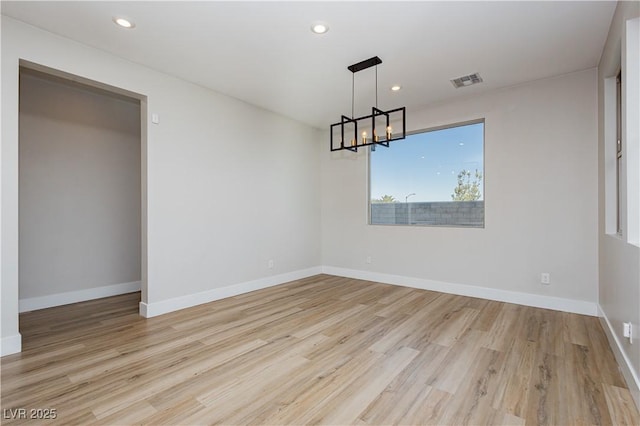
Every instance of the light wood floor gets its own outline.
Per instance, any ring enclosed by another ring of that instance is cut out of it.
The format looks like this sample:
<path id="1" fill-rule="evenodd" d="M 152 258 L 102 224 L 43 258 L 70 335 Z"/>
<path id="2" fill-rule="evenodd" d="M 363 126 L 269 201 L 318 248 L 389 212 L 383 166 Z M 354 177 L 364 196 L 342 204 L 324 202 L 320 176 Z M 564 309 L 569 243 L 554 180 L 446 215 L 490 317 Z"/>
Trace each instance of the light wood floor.
<path id="1" fill-rule="evenodd" d="M 145 320 L 137 315 L 138 293 L 23 314 L 20 318 L 24 352 L 2 358 L 2 399 L 3 418 L 10 409 L 56 409 L 56 420 L 30 420 L 39 424 L 373 424 L 547 424 L 640 424 L 640 419 L 597 318 L 355 280 L 322 275 Z M 4 419 L 8 425 L 26 421 Z"/>

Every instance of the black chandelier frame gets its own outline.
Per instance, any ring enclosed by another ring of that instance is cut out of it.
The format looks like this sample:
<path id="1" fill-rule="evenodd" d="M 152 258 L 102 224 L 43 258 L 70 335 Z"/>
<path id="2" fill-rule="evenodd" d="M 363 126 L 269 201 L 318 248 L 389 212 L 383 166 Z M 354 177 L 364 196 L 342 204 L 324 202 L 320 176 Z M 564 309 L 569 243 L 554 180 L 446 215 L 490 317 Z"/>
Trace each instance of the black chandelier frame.
<path id="1" fill-rule="evenodd" d="M 378 145 L 389 147 L 389 142 L 405 139 L 406 117 L 406 107 L 402 107 L 386 111 L 381 110 L 372 106 L 372 114 L 356 118 L 352 118 L 342 115 L 341 121 L 330 126 L 330 137 L 331 151 L 347 150 L 357 152 L 359 147 L 364 147 Z M 387 128 L 391 125 L 390 115 L 398 112 L 402 112 L 402 129 L 398 137 L 391 132 L 387 132 Z M 371 120 L 371 127 L 373 134 L 371 138 L 358 138 L 358 121 Z M 376 132 L 375 121 L 378 116 L 386 116 L 386 123 L 383 129 L 384 137 L 381 138 Z M 345 126 L 349 123 L 353 123 L 353 138 L 349 138 L 349 143 L 345 144 Z M 335 147 L 334 142 L 334 128 L 340 126 L 340 133 L 341 137 L 339 147 Z"/>
<path id="2" fill-rule="evenodd" d="M 372 146 L 374 150 L 375 145 L 389 147 L 389 142 L 405 139 L 406 135 L 406 108 L 402 107 L 389 110 L 382 110 L 377 107 L 377 101 L 378 97 L 377 92 L 378 87 L 377 74 L 377 65 L 382 63 L 382 60 L 376 56 L 349 66 L 346 68 L 353 73 L 352 80 L 352 117 L 341 115 L 341 121 L 330 125 L 330 148 L 332 152 L 343 150 L 348 150 L 353 152 L 357 152 L 359 148 Z M 354 104 L 354 85 L 355 73 L 374 66 L 376 67 L 376 106 L 372 107 L 370 115 L 353 118 Z M 394 132 L 390 127 L 392 122 L 391 115 L 401 113 L 402 130 L 398 132 Z M 376 132 L 376 119 L 384 115 L 384 127 L 380 133 Z M 367 137 L 366 132 L 359 138 L 359 128 L 371 128 L 372 133 L 371 137 Z M 353 125 L 353 137 L 349 137 L 350 130 L 345 131 L 345 126 Z M 340 135 L 340 143 L 334 140 L 334 133 Z M 347 135 L 347 141 L 345 144 L 345 132 Z M 334 130 L 339 126 L 339 132 Z M 362 122 L 361 127 L 357 124 Z"/>

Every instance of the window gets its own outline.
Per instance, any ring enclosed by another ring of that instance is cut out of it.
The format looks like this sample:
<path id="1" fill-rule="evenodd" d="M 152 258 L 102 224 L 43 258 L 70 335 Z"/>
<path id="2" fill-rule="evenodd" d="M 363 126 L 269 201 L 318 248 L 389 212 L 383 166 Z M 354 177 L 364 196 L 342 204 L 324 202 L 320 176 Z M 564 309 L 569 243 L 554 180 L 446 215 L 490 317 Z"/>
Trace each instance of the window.
<path id="1" fill-rule="evenodd" d="M 616 77 L 616 232 L 620 235 L 622 235 L 621 201 L 622 199 L 622 119 L 622 75 L 620 70 Z"/>
<path id="2" fill-rule="evenodd" d="M 392 142 L 388 148 L 380 147 L 370 152 L 370 225 L 416 225 L 431 226 L 484 227 L 484 119 L 437 128 L 411 134 L 404 140 Z"/>
<path id="3" fill-rule="evenodd" d="M 604 115 L 603 119 L 604 153 L 603 159 L 604 183 L 604 232 L 609 235 L 614 235 L 626 243 L 640 247 L 640 183 L 640 128 L 637 121 L 640 116 L 640 44 L 640 17 L 625 22 L 622 35 L 620 55 L 609 67 L 618 66 L 603 82 L 603 97 L 602 102 Z"/>

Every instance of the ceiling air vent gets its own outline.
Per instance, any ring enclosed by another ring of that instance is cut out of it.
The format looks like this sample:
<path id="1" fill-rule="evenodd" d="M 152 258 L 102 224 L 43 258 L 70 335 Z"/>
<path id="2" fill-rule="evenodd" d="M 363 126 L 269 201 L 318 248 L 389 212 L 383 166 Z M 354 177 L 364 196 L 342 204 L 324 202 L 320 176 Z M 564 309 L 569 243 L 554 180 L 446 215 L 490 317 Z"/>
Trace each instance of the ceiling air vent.
<path id="1" fill-rule="evenodd" d="M 480 73 L 474 73 L 469 75 L 460 77 L 449 81 L 451 81 L 455 88 L 459 88 L 468 86 L 479 83 L 483 81 L 479 74 Z"/>

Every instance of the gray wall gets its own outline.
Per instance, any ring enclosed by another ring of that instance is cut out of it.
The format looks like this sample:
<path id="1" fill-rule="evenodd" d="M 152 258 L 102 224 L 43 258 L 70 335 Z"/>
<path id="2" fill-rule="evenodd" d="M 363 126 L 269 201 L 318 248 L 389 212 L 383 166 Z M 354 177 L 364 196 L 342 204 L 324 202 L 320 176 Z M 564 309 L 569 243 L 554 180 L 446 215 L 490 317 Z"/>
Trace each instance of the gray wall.
<path id="1" fill-rule="evenodd" d="M 622 55 L 627 56 L 626 50 L 621 56 L 626 24 L 628 20 L 640 17 L 640 2 L 619 2 L 614 15 L 609 33 L 598 68 L 599 181 L 599 303 L 602 316 L 606 317 L 605 330 L 611 325 L 610 333 L 617 336 L 620 351 L 625 353 L 627 363 L 619 355 L 618 360 L 637 405 L 640 406 L 640 383 L 637 378 L 640 374 L 640 346 L 636 341 L 640 335 L 635 331 L 633 345 L 623 335 L 623 322 L 631 322 L 634 330 L 640 329 L 640 247 L 632 242 L 634 238 L 629 232 L 633 226 L 637 226 L 638 217 L 627 204 L 630 198 L 637 197 L 637 193 L 627 186 L 627 195 L 623 200 L 623 236 L 618 236 L 615 232 L 615 179 L 615 159 L 616 145 L 615 124 L 607 122 L 616 114 L 607 114 L 605 86 L 606 79 L 615 77 L 620 67 L 629 63 L 638 64 L 628 58 L 622 60 Z M 638 91 L 629 90 L 622 99 L 633 104 L 623 107 L 627 115 L 622 139 L 631 142 L 629 137 L 634 129 L 640 128 L 640 121 L 637 113 L 630 113 L 638 104 Z M 638 171 L 638 157 L 626 155 L 626 173 Z M 637 72 L 626 72 L 627 79 L 635 77 L 637 82 Z M 627 175 L 628 185 L 634 185 L 632 176 Z M 629 52 L 637 55 L 637 49 Z M 637 101 L 631 102 L 634 96 Z"/>
<path id="2" fill-rule="evenodd" d="M 19 297 L 23 299 L 131 282 L 140 281 L 140 102 L 104 93 L 62 80 L 50 78 L 32 71 L 22 71 L 20 76 L 19 221 Z"/>
<path id="3" fill-rule="evenodd" d="M 509 298 L 515 292 L 524 293 L 523 298 L 560 298 L 569 300 L 566 305 L 589 307 L 581 312 L 594 312 L 598 296 L 597 175 L 597 70 L 591 69 L 412 110 L 407 122 L 407 131 L 413 131 L 484 118 L 485 122 L 485 224 L 485 228 L 430 226 L 366 226 L 368 189 L 368 160 L 366 151 L 339 153 L 322 152 L 322 236 L 323 266 L 335 268 L 375 280 L 390 276 L 410 282 L 437 283 L 441 289 L 487 292 L 469 288 L 488 288 Z M 551 285 L 541 285 L 541 272 L 551 273 Z M 464 258 L 464 267 L 460 267 L 460 258 Z"/>
<path id="4" fill-rule="evenodd" d="M 319 143 L 319 131 L 296 121 L 76 42 L 39 29 L 3 15 L 1 60 L 2 142 L 2 221 L 1 322 L 3 355 L 20 351 L 18 284 L 18 65 L 21 60 L 143 96 L 143 211 L 142 314 L 162 309 L 178 309 L 186 305 L 207 302 L 212 291 L 219 294 L 237 286 L 284 282 L 316 272 L 321 264 L 321 198 L 320 152 L 326 145 Z M 159 124 L 150 122 L 153 114 L 159 115 Z M 271 258 L 275 261 L 272 269 L 268 267 Z"/>
<path id="5" fill-rule="evenodd" d="M 451 201 L 449 202 L 425 202 L 403 203 L 371 203 L 371 224 L 385 225 L 390 224 L 408 224 L 409 220 L 415 225 L 447 226 L 484 227 L 484 201 Z"/>

